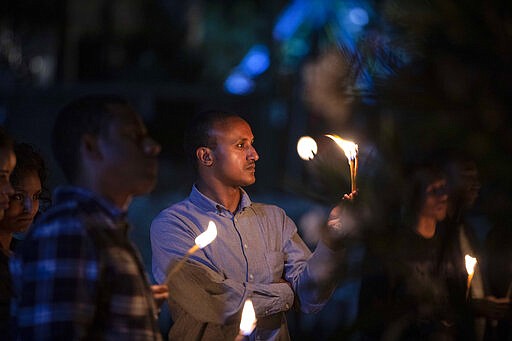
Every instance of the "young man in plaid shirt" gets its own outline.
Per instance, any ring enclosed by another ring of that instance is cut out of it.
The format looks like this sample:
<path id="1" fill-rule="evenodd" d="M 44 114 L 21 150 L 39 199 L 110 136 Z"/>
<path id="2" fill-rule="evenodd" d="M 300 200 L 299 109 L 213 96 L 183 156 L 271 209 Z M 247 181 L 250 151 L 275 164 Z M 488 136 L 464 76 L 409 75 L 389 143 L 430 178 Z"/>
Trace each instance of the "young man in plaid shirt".
<path id="1" fill-rule="evenodd" d="M 54 205 L 31 230 L 11 262 L 11 269 L 16 296 L 13 303 L 13 312 L 17 320 L 17 338 L 31 340 L 160 340 L 155 299 L 159 304 L 167 298 L 167 288 L 163 286 L 150 286 L 138 253 L 127 238 L 126 212 L 133 196 L 146 194 L 155 186 L 158 168 L 157 157 L 161 148 L 148 134 L 139 116 L 124 99 L 114 96 L 89 96 L 74 101 L 62 109 L 55 122 L 52 145 L 55 157 L 71 186 L 57 188 L 54 195 Z"/>

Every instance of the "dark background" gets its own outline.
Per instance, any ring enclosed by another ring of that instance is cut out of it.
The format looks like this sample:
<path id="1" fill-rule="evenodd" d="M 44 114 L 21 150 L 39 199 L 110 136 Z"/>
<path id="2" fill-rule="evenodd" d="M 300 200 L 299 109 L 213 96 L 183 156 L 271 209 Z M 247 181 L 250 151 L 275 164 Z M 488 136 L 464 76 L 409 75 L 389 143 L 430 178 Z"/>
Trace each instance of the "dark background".
<path id="1" fill-rule="evenodd" d="M 257 183 L 247 189 L 254 200 L 275 203 L 283 207 L 295 221 L 307 242 L 315 244 L 316 234 L 310 230 L 324 219 L 326 210 L 349 190 L 348 165 L 342 153 L 321 135 L 332 132 L 358 143 L 360 150 L 359 186 L 362 199 L 387 219 L 399 200 L 400 185 L 411 164 L 426 160 L 437 160 L 453 153 L 465 154 L 477 161 L 483 187 L 475 210 L 485 228 L 510 225 L 512 127 L 510 122 L 512 65 L 512 6 L 509 1 L 457 0 L 312 1 L 256 0 L 225 1 L 123 0 L 7 0 L 0 5 L 0 121 L 17 140 L 34 144 L 47 160 L 50 171 L 49 186 L 51 190 L 63 180 L 49 149 L 50 133 L 56 111 L 69 100 L 83 94 L 98 93 L 117 93 L 128 97 L 144 118 L 151 134 L 163 145 L 159 186 L 152 194 L 135 200 L 130 210 L 134 228 L 132 235 L 150 269 L 148 229 L 151 219 L 164 207 L 188 195 L 193 178 L 181 148 L 183 128 L 192 114 L 200 110 L 214 108 L 238 111 L 252 124 L 260 159 L 258 163 Z M 315 317 L 297 317 L 301 322 L 292 332 L 308 333 L 350 323 L 354 315 L 354 298 L 358 286 L 349 280 L 343 284 L 325 313 Z M 254 45 L 266 47 L 268 67 L 255 76 L 243 70 L 244 57 Z M 295 147 L 301 135 L 312 135 L 320 147 L 317 159 L 307 162 L 298 158 Z M 226 86 L 227 77 L 237 72 L 253 85 L 241 94 Z"/>

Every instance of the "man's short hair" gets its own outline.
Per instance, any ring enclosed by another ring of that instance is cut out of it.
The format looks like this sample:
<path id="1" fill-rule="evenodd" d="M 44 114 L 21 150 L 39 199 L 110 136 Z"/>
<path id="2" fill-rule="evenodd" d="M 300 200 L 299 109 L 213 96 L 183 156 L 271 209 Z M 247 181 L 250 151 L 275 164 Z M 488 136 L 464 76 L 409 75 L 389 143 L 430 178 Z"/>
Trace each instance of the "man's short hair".
<path id="1" fill-rule="evenodd" d="M 73 100 L 62 108 L 58 114 L 55 122 L 52 137 L 52 148 L 54 156 L 68 182 L 73 182 L 78 177 L 80 162 L 80 142 L 84 134 L 98 135 L 106 128 L 113 118 L 113 114 L 110 107 L 115 105 L 124 106 L 130 106 L 127 100 L 120 96 L 114 95 L 89 95 Z"/>
<path id="2" fill-rule="evenodd" d="M 241 116 L 235 113 L 217 110 L 206 110 L 208 111 L 203 111 L 195 115 L 190 122 L 184 134 L 184 150 L 187 157 L 195 169 L 197 169 L 197 163 L 196 150 L 201 147 L 208 147 L 214 149 L 216 145 L 216 140 L 209 134 L 215 123 L 221 122 L 231 118 L 241 118 Z"/>

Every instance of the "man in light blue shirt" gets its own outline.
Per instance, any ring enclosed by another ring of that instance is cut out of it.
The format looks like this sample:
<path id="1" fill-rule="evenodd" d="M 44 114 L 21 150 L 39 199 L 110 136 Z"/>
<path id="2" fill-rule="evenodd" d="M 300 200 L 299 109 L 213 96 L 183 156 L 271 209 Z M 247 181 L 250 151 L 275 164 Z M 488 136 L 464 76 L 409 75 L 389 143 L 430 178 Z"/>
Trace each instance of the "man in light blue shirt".
<path id="1" fill-rule="evenodd" d="M 320 311 L 336 287 L 335 269 L 343 251 L 328 247 L 329 240 L 320 241 L 312 254 L 297 233 L 296 226 L 283 210 L 276 206 L 252 202 L 242 187 L 255 183 L 255 164 L 259 157 L 253 145 L 254 137 L 248 123 L 237 115 L 221 112 L 209 111 L 199 115 L 193 120 L 185 137 L 186 152 L 192 157 L 198 173 L 198 178 L 188 198 L 183 201 L 163 210 L 153 221 L 151 227 L 151 239 L 153 255 L 153 273 L 158 283 L 168 283 L 170 290 L 170 306 L 174 323 L 169 334 L 171 340 L 233 340 L 238 333 L 241 311 L 247 297 L 252 299 L 258 322 L 252 337 L 261 340 L 288 340 L 289 335 L 284 313 L 294 306 L 306 313 Z M 169 269 L 186 254 L 197 236 L 206 230 L 210 220 L 216 223 L 218 233 L 217 238 L 209 245 L 194 253 L 182 269 L 171 276 L 167 276 Z"/>

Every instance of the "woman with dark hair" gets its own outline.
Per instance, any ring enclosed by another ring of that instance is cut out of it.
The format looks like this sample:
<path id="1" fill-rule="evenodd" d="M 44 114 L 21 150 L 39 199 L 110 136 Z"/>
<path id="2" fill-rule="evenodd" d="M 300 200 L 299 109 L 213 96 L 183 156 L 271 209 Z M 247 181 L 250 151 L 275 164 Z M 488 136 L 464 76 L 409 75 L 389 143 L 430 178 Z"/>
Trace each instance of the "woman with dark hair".
<path id="1" fill-rule="evenodd" d="M 45 198 L 46 202 L 49 202 L 48 192 L 44 186 L 47 176 L 47 170 L 44 160 L 35 150 L 31 145 L 24 143 L 18 143 L 14 147 L 17 162 L 11 177 L 11 183 L 14 189 L 14 193 L 10 197 L 9 206 L 5 211 L 4 217 L 0 222 L 0 241 L 4 249 L 9 250 L 14 250 L 16 241 L 13 237 L 13 233 L 19 233 L 26 232 L 34 220 L 41 207 L 41 201 Z"/>
<path id="2" fill-rule="evenodd" d="M 25 232 L 30 226 L 39 210 L 41 197 L 43 192 L 43 184 L 47 177 L 45 164 L 42 158 L 30 145 L 23 143 L 18 143 L 11 148 L 16 156 L 16 165 L 10 175 L 10 182 L 12 186 L 12 190 L 9 197 L 8 206 L 3 212 L 3 219 L 0 220 L 0 243 L 2 252 L 1 295 L 1 304 L 2 314 L 1 321 L 3 333 L 1 335 L 9 335 L 9 318 L 10 300 L 13 294 L 13 290 L 11 286 L 11 278 L 8 266 L 9 259 L 15 249 L 16 239 L 12 238 L 14 233 Z"/>
<path id="3" fill-rule="evenodd" d="M 451 340 L 472 338 L 472 326 L 466 323 L 468 315 L 465 293 L 467 276 L 459 244 L 448 237 L 449 227 L 443 224 L 447 215 L 448 203 L 447 181 L 445 176 L 438 168 L 431 166 L 422 166 L 415 169 L 406 188 L 403 204 L 404 212 L 403 228 L 396 237 L 396 246 L 393 259 L 390 264 L 392 296 L 395 318 L 387 329 L 388 337 L 395 339 L 422 339 Z"/>
<path id="4" fill-rule="evenodd" d="M 466 275 L 463 259 L 460 255 L 459 245 L 447 239 L 447 227 L 443 222 L 447 215 L 448 195 L 445 176 L 440 170 L 432 166 L 419 166 L 411 172 L 404 189 L 401 227 L 385 239 L 382 249 L 373 252 L 380 267 L 381 273 L 373 274 L 364 279 L 361 291 L 361 313 L 380 314 L 378 318 L 363 326 L 363 333 L 368 339 L 401 340 L 471 340 L 473 333 L 471 325 L 466 323 L 468 316 L 465 295 Z"/>

